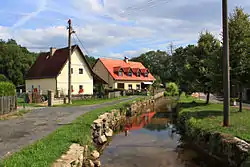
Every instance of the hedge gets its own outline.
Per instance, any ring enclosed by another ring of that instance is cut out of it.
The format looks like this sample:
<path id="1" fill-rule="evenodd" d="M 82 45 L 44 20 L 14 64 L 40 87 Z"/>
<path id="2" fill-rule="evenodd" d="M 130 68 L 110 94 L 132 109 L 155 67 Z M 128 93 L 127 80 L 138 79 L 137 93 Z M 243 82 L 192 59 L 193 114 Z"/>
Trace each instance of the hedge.
<path id="1" fill-rule="evenodd" d="M 0 82 L 0 96 L 12 96 L 16 95 L 16 90 L 15 85 L 9 82 Z"/>

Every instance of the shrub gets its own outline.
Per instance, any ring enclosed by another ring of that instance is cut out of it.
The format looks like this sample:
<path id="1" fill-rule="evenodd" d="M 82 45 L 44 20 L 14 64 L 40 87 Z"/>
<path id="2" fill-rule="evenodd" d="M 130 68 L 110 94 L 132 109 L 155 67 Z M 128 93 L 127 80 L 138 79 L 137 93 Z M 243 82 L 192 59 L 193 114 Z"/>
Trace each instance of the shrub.
<path id="1" fill-rule="evenodd" d="M 165 92 L 164 93 L 165 96 L 175 96 L 179 95 L 179 89 L 177 85 L 175 83 L 171 82 L 167 84 L 167 87 Z"/>
<path id="2" fill-rule="evenodd" d="M 0 75 L 0 82 L 8 82 L 9 81 L 7 77 L 5 75 L 1 74 Z"/>
<path id="3" fill-rule="evenodd" d="M 15 85 L 9 82 L 0 82 L 0 96 L 12 96 L 16 95 L 16 90 Z"/>

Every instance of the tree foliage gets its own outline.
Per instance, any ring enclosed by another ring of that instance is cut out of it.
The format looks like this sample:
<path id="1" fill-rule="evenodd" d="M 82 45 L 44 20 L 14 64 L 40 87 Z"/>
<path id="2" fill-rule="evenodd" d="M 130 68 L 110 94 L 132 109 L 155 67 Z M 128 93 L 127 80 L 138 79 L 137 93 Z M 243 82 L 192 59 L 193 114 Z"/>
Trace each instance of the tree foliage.
<path id="1" fill-rule="evenodd" d="M 11 39 L 6 42 L 2 40 L 0 40 L 0 74 L 2 74 L 7 77 L 7 79 L 11 81 L 16 85 L 23 84 L 24 82 L 24 77 L 31 66 L 34 62 L 37 56 L 37 54 L 29 52 L 26 48 L 21 46 L 17 44 L 15 40 Z"/>
<path id="2" fill-rule="evenodd" d="M 179 89 L 177 85 L 178 84 L 176 84 L 172 82 L 168 83 L 167 82 L 167 87 L 165 92 L 164 95 L 167 96 L 175 96 L 179 95 Z"/>
<path id="3" fill-rule="evenodd" d="M 180 86 L 180 89 L 188 94 L 195 92 L 203 92 L 207 94 L 212 93 L 222 94 L 223 86 L 223 53 L 221 41 L 215 37 L 212 33 L 205 31 L 200 34 L 196 44 L 188 45 L 184 47 L 176 48 L 174 52 L 171 56 L 164 51 L 150 51 L 132 59 L 143 63 L 148 68 L 149 68 L 153 75 L 158 75 L 163 82 L 174 82 Z M 245 13 L 243 9 L 236 7 L 229 17 L 229 34 L 230 56 L 230 68 L 231 86 L 234 85 L 240 87 L 241 96 L 242 98 L 242 87 L 249 87 L 250 81 L 250 23 L 249 14 Z M 207 102 L 209 102 L 209 98 L 207 98 Z"/>
<path id="4" fill-rule="evenodd" d="M 7 82 L 0 82 L 0 96 L 14 96 L 16 93 L 15 89 L 15 85 L 11 84 L 13 83 Z"/>

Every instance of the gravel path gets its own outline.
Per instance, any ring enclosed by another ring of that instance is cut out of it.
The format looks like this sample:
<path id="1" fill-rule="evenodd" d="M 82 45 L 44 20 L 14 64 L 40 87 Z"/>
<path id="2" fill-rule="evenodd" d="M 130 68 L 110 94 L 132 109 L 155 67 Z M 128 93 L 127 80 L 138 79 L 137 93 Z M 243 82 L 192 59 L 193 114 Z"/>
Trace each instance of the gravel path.
<path id="1" fill-rule="evenodd" d="M 101 104 L 91 105 L 86 106 L 68 107 L 63 107 L 45 108 L 33 110 L 32 112 L 28 113 L 21 117 L 13 119 L 0 121 L 0 159 L 3 158 L 6 154 L 15 152 L 28 145 L 33 143 L 35 141 L 40 139 L 49 134 L 61 126 L 70 123 L 78 117 L 85 113 L 86 113 L 94 109 L 101 108 L 112 105 L 131 100 L 137 97 L 128 97 L 130 98 L 121 99 L 114 101 Z"/>

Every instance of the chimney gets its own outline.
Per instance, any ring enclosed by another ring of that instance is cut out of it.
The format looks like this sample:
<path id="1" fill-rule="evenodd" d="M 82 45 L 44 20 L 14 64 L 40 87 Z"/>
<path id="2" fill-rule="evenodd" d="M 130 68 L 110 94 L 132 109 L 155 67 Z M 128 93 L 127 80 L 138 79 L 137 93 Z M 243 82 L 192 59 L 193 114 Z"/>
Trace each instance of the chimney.
<path id="1" fill-rule="evenodd" d="M 50 56 L 53 56 L 56 50 L 56 48 L 52 47 L 50 49 Z"/>
<path id="2" fill-rule="evenodd" d="M 128 62 L 128 58 L 126 57 L 125 56 L 124 60 L 127 64 Z"/>

